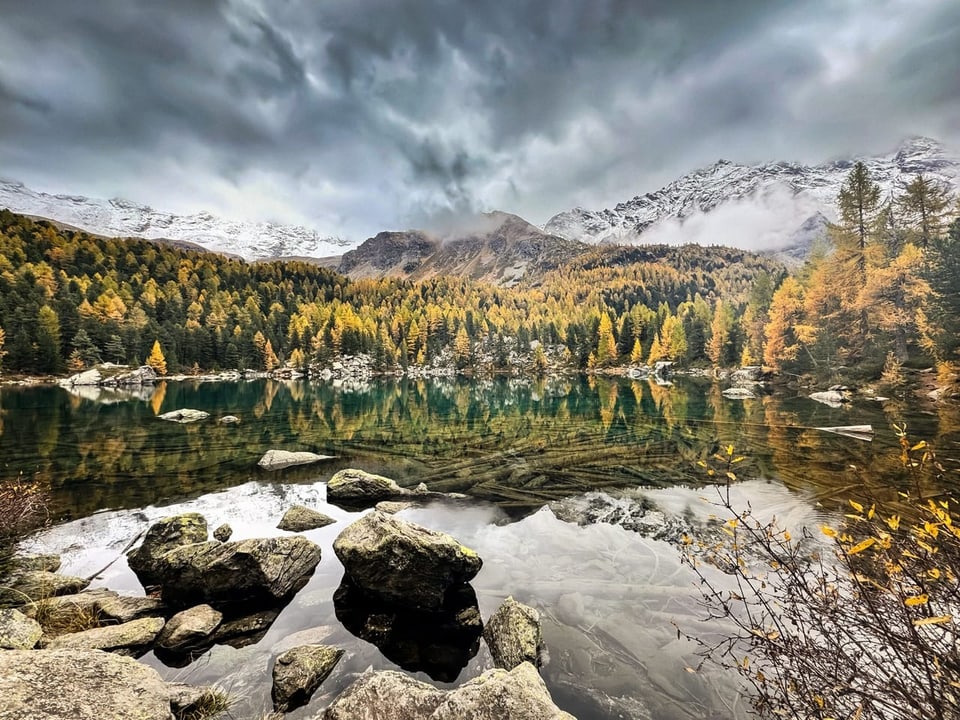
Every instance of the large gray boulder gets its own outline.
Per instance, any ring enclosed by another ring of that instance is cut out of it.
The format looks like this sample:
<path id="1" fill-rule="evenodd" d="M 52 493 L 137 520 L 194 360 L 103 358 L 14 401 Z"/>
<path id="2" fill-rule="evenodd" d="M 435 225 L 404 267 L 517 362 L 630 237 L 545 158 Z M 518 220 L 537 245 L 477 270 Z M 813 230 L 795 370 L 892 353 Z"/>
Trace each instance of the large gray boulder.
<path id="1" fill-rule="evenodd" d="M 156 638 L 156 644 L 158 648 L 175 653 L 185 653 L 190 650 L 209 644 L 214 633 L 219 627 L 223 619 L 223 614 L 208 605 L 204 604 L 180 612 L 170 618 Z"/>
<path id="2" fill-rule="evenodd" d="M 143 365 L 135 370 L 122 373 L 116 375 L 103 381 L 103 385 L 126 386 L 134 386 L 151 385 L 157 381 L 158 375 L 154 368 L 148 365 Z"/>
<path id="3" fill-rule="evenodd" d="M 60 380 L 58 384 L 63 387 L 86 386 L 96 386 L 100 384 L 102 380 L 102 374 L 98 369 L 94 368 L 77 373 L 67 378 Z"/>
<path id="4" fill-rule="evenodd" d="M 345 652 L 338 648 L 322 645 L 304 645 L 292 648 L 277 657 L 273 667 L 272 675 L 273 679 L 272 696 L 275 710 L 288 712 L 307 704 L 316 690 L 330 674 Z"/>
<path id="5" fill-rule="evenodd" d="M 118 625 L 111 625 L 58 636 L 44 642 L 46 649 L 101 650 L 136 657 L 145 652 L 153 643 L 155 639 L 164 626 L 164 620 L 160 618 L 145 618 Z"/>
<path id="6" fill-rule="evenodd" d="M 334 542 L 334 551 L 343 564 L 347 575 L 363 592 L 402 606 L 431 610 L 440 609 L 449 590 L 469 582 L 481 568 L 482 562 L 476 552 L 466 547 L 450 536 L 375 510 L 356 521 L 345 529 Z"/>
<path id="7" fill-rule="evenodd" d="M 456 689 L 445 693 L 399 672 L 387 671 L 366 674 L 346 689 L 327 710 L 324 720 L 467 720 L 576 720 L 573 716 L 558 709 L 536 669 L 529 663 L 523 663 L 510 672 L 497 668 L 486 672 Z"/>
<path id="8" fill-rule="evenodd" d="M 218 605 L 273 603 L 286 598 L 305 584 L 321 558 L 321 548 L 301 535 L 262 539 L 251 539 L 222 543 L 216 541 L 180 546 L 161 556 L 156 566 L 162 599 L 173 607 L 188 607 L 203 603 Z"/>
<path id="9" fill-rule="evenodd" d="M 444 699 L 445 692 L 398 671 L 382 671 L 364 675 L 344 690 L 323 715 L 323 720 L 427 720 Z"/>
<path id="10" fill-rule="evenodd" d="M 0 720 L 172 720 L 171 707 L 168 688 L 155 670 L 132 659 L 104 652 L 69 650 L 45 650 L 41 651 L 0 651 Z"/>
<path id="11" fill-rule="evenodd" d="M 543 643 L 540 615 L 537 610 L 508 597 L 489 620 L 484 628 L 484 638 L 490 650 L 496 666 L 510 671 L 526 661 L 539 667 Z"/>
<path id="12" fill-rule="evenodd" d="M 327 501 L 351 507 L 371 507 L 379 502 L 405 497 L 414 493 L 399 486 L 394 480 L 357 469 L 343 469 L 337 473 L 327 482 Z"/>
<path id="13" fill-rule="evenodd" d="M 33 619 L 14 609 L 1 609 L 0 614 L 0 650 L 27 650 L 35 647 L 43 633 L 40 624 Z"/>
<path id="14" fill-rule="evenodd" d="M 158 585 L 163 575 L 160 571 L 160 559 L 176 547 L 206 542 L 208 535 L 207 520 L 200 513 L 185 513 L 164 518 L 150 527 L 141 545 L 127 554 L 128 564 L 145 587 Z"/>
<path id="15" fill-rule="evenodd" d="M 297 452 L 272 449 L 266 452 L 258 462 L 258 466 L 266 470 L 278 470 L 288 467 L 313 463 L 332 458 L 332 456 L 322 455 L 305 451 L 299 451 Z"/>
<path id="16" fill-rule="evenodd" d="M 277 527 L 282 530 L 293 532 L 302 532 L 327 526 L 337 521 L 316 510 L 300 505 L 294 505 L 286 511 Z"/>
<path id="17" fill-rule="evenodd" d="M 848 397 L 843 392 L 836 390 L 823 391 L 811 393 L 809 397 L 816 401 L 834 408 L 838 408 L 848 401 Z"/>

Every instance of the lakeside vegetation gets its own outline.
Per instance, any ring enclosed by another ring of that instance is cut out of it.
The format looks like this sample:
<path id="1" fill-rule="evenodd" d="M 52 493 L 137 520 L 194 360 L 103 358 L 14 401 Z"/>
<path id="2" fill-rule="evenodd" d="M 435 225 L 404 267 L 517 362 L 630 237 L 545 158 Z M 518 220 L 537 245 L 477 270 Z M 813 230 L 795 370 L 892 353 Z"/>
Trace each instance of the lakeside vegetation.
<path id="1" fill-rule="evenodd" d="M 508 289 L 450 276 L 415 282 L 393 279 L 351 280 L 319 266 L 299 261 L 257 263 L 140 240 L 105 239 L 0 210 L 0 367 L 4 372 L 38 374 L 75 371 L 102 361 L 139 364 L 150 358 L 172 372 L 194 369 L 304 367 L 359 353 L 369 354 L 380 372 L 427 364 L 442 356 L 460 369 L 508 370 L 511 348 L 542 370 L 542 346 L 560 348 L 562 364 L 580 370 L 669 360 L 685 364 L 763 364 L 780 371 L 834 377 L 841 368 L 860 368 L 864 376 L 885 374 L 894 381 L 903 363 L 947 365 L 956 360 L 960 338 L 960 221 L 954 220 L 955 202 L 946 189 L 918 175 L 899 197 L 884 203 L 865 166 L 855 166 L 838 198 L 839 221 L 801 269 L 791 274 L 773 259 L 726 247 L 599 247 L 556 270 Z"/>

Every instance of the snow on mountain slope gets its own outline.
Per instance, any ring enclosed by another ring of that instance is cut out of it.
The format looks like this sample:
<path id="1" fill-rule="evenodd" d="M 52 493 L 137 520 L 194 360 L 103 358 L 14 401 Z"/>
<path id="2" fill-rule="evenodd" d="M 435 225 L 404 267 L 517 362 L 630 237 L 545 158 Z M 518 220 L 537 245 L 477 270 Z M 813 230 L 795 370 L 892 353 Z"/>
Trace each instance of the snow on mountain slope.
<path id="1" fill-rule="evenodd" d="M 68 195 L 53 195 L 34 191 L 17 182 L 0 181 L 0 207 L 23 214 L 45 218 L 73 226 L 95 234 L 113 237 L 135 237 L 192 242 L 212 251 L 233 254 L 251 260 L 293 256 L 316 257 L 339 255 L 354 244 L 338 238 L 325 237 L 313 230 L 302 227 L 228 220 L 206 213 L 182 216 L 156 211 L 149 207 L 118 199 L 104 200 Z"/>
<path id="2" fill-rule="evenodd" d="M 835 219 L 835 202 L 842 183 L 857 160 L 865 162 L 874 180 L 880 184 L 885 199 L 918 173 L 945 181 L 955 188 L 960 187 L 960 155 L 949 152 L 935 140 L 917 137 L 904 142 L 895 152 L 882 156 L 835 161 L 816 166 L 779 162 L 746 166 L 723 160 L 684 176 L 654 192 L 637 196 L 612 208 L 595 211 L 578 208 L 557 214 L 544 225 L 545 231 L 562 237 L 594 243 L 608 242 L 627 243 L 638 242 L 675 244 L 689 242 L 730 245 L 755 250 L 782 250 L 797 242 L 796 235 L 805 223 L 814 221 L 818 213 Z"/>

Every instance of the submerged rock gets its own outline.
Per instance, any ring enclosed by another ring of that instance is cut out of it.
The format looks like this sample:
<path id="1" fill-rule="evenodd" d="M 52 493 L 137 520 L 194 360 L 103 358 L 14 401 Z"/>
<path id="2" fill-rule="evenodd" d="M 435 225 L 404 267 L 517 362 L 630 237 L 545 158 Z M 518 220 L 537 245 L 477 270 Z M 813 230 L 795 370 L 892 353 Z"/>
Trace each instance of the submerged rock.
<path id="1" fill-rule="evenodd" d="M 347 527 L 334 542 L 334 551 L 343 564 L 347 575 L 365 593 L 403 606 L 428 610 L 441 608 L 447 591 L 469 582 L 481 568 L 482 562 L 476 552 L 464 546 L 451 536 L 400 519 L 379 511 L 373 511 Z"/>
<path id="2" fill-rule="evenodd" d="M 208 535 L 207 521 L 200 513 L 185 513 L 178 515 L 164 518 L 150 527 L 140 547 L 128 553 L 128 564 L 145 588 L 159 584 L 163 575 L 160 571 L 159 562 L 164 555 L 177 547 L 206 542 Z"/>
<path id="3" fill-rule="evenodd" d="M 229 424 L 236 424 L 240 422 L 240 420 L 237 416 L 231 415 L 227 415 L 222 417 L 217 422 L 224 425 Z"/>
<path id="4" fill-rule="evenodd" d="M 322 645 L 304 645 L 290 649 L 277 657 L 272 670 L 273 684 L 271 691 L 275 710 L 288 712 L 308 703 L 316 690 L 330 674 L 344 654 L 343 649 Z"/>
<path id="5" fill-rule="evenodd" d="M 303 532 L 314 529 L 321 528 L 336 522 L 337 521 L 320 512 L 301 505 L 295 505 L 287 510 L 277 527 L 282 530 L 293 532 Z"/>
<path id="6" fill-rule="evenodd" d="M 46 650 L 42 651 L 9 651 L 0 653 L 0 695 L 3 699 L 0 718 L 43 720 L 171 720 L 171 706 L 168 687 L 155 670 L 132 659 L 105 652 L 73 650 Z"/>
<path id="7" fill-rule="evenodd" d="M 58 636 L 47 641 L 44 646 L 49 649 L 100 650 L 136 657 L 144 653 L 152 644 L 164 626 L 164 620 L 160 618 L 145 618 L 118 625 L 112 625 Z"/>
<path id="8" fill-rule="evenodd" d="M 305 584 L 321 558 L 321 548 L 301 535 L 262 539 L 251 539 L 222 543 L 216 541 L 180 546 L 161 556 L 155 567 L 164 601 L 175 607 L 186 607 L 203 603 L 230 605 L 244 603 L 251 604 L 272 604 L 289 596 Z"/>
<path id="9" fill-rule="evenodd" d="M 543 642 L 540 615 L 537 610 L 508 597 L 489 620 L 484 630 L 484 638 L 490 650 L 496 666 L 510 671 L 525 661 L 536 666 L 540 665 Z"/>
<path id="10" fill-rule="evenodd" d="M 280 608 L 272 608 L 250 614 L 225 618 L 216 632 L 213 639 L 215 643 L 240 648 L 257 643 L 264 637 L 280 613 Z"/>
<path id="11" fill-rule="evenodd" d="M 280 450 L 268 450 L 258 462 L 258 466 L 266 470 L 277 470 L 293 466 L 309 464 L 328 459 L 332 459 L 332 456 L 322 455 L 305 451 L 295 452 Z"/>
<path id="12" fill-rule="evenodd" d="M 366 674 L 346 689 L 327 710 L 324 720 L 354 720 L 359 717 L 368 720 L 514 720 L 575 720 L 573 716 L 560 710 L 554 703 L 542 679 L 531 663 L 523 663 L 510 672 L 499 668 L 488 671 L 452 691 L 444 692 L 401 673 L 388 671 Z"/>
<path id="13" fill-rule="evenodd" d="M 368 597 L 348 579 L 344 578 L 333 599 L 336 617 L 346 629 L 354 635 L 377 646 L 383 656 L 410 672 L 424 672 L 436 681 L 453 682 L 479 650 L 483 626 L 475 591 L 467 584 L 447 594 L 443 607 L 435 611 L 417 610 Z"/>
<path id="14" fill-rule="evenodd" d="M 39 571 L 56 572 L 60 569 L 61 563 L 61 559 L 59 555 L 51 554 L 32 554 L 30 555 L 22 555 L 14 557 L 12 563 L 14 572 L 23 571 Z"/>
<path id="15" fill-rule="evenodd" d="M 751 399 L 756 398 L 756 394 L 749 389 L 744 387 L 731 387 L 722 391 L 723 396 L 729 399 Z"/>
<path id="16" fill-rule="evenodd" d="M 200 421 L 210 417 L 208 412 L 192 409 L 182 409 L 173 411 L 156 416 L 160 419 L 183 424 Z"/>
<path id="17" fill-rule="evenodd" d="M 829 391 L 815 392 L 809 395 L 810 399 L 814 400 L 832 407 L 837 408 L 841 407 L 843 403 L 848 402 L 847 396 L 842 392 L 838 390 L 827 390 Z"/>
<path id="18" fill-rule="evenodd" d="M 223 523 L 213 531 L 213 537 L 218 541 L 223 542 L 227 542 L 233 534 L 233 529 L 229 524 Z"/>
<path id="19" fill-rule="evenodd" d="M 0 613 L 0 650 L 27 650 L 35 647 L 44 632 L 39 623 L 15 609 L 2 609 Z"/>

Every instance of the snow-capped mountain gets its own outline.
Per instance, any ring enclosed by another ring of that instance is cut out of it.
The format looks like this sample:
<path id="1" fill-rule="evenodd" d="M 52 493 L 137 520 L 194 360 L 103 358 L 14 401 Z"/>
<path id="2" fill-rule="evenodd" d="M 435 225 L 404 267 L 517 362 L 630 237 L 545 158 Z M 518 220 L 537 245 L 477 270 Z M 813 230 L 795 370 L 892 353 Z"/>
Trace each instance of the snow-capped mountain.
<path id="1" fill-rule="evenodd" d="M 53 220 L 96 234 L 113 237 L 137 237 L 154 240 L 161 239 L 194 243 L 212 251 L 237 255 L 249 260 L 283 257 L 323 257 L 340 255 L 355 244 L 338 238 L 326 237 L 316 231 L 303 227 L 229 220 L 205 213 L 183 216 L 157 211 L 149 207 L 118 199 L 104 200 L 75 196 L 36 192 L 17 182 L 0 181 L 0 207 L 19 213 Z"/>
<path id="2" fill-rule="evenodd" d="M 929 138 L 916 137 L 906 141 L 891 154 L 866 158 L 853 158 L 812 166 L 781 162 L 746 166 L 723 160 L 684 176 L 658 190 L 598 211 L 576 208 L 556 215 L 543 226 L 546 232 L 574 240 L 595 243 L 608 242 L 621 243 L 644 242 L 723 244 L 758 250 L 785 250 L 797 243 L 800 235 L 807 241 L 811 232 L 836 216 L 835 202 L 841 185 L 857 159 L 863 161 L 887 198 L 919 173 L 945 181 L 955 188 L 960 187 L 960 157 Z"/>

